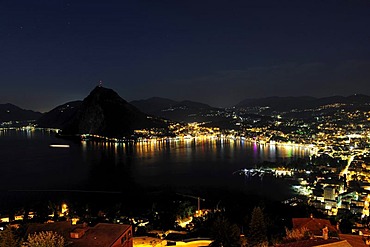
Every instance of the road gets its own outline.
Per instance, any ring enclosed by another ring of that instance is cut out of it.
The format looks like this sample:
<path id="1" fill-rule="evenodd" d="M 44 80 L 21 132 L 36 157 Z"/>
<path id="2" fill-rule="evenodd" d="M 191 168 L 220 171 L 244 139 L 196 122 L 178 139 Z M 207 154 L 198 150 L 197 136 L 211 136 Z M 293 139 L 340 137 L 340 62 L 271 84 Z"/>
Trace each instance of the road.
<path id="1" fill-rule="evenodd" d="M 352 156 L 348 156 L 350 157 L 348 158 L 346 167 L 340 172 L 340 176 L 346 175 L 347 177 L 348 170 L 350 166 L 356 155 L 350 155 Z"/>

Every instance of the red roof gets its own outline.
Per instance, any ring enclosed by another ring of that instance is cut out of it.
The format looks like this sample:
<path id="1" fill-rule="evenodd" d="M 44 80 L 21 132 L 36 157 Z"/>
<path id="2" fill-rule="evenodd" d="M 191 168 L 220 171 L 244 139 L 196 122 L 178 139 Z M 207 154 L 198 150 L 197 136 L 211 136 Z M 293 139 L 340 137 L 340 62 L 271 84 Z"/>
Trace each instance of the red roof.
<path id="1" fill-rule="evenodd" d="M 304 227 L 308 229 L 309 231 L 315 235 L 322 235 L 322 229 L 327 226 L 330 233 L 331 232 L 337 232 L 337 229 L 333 226 L 331 224 L 329 220 L 323 219 L 318 219 L 311 217 L 313 218 L 293 218 L 292 220 L 294 229 L 299 229 Z"/>
<path id="2" fill-rule="evenodd" d="M 339 235 L 340 239 L 345 240 L 352 246 L 357 247 L 365 247 L 366 245 L 364 239 L 366 237 L 357 235 L 343 234 L 341 234 Z"/>
<path id="3" fill-rule="evenodd" d="M 346 241 L 335 239 L 330 239 L 326 240 L 319 238 L 314 238 L 316 239 L 304 240 L 298 241 L 284 244 L 278 245 L 275 246 L 282 247 L 305 247 L 324 246 L 330 246 L 336 247 L 334 246 L 343 247 L 350 247 L 349 243 Z"/>
<path id="4" fill-rule="evenodd" d="M 84 227 L 81 225 L 71 225 L 71 222 L 55 222 L 57 223 L 34 224 L 30 224 L 27 230 L 27 234 L 44 231 L 51 231 L 56 232 L 64 237 L 71 247 L 110 247 L 121 236 L 127 231 L 130 230 L 132 231 L 130 225 L 113 224 L 105 223 L 100 223 L 93 227 L 89 227 L 83 236 L 79 239 L 75 239 L 70 237 L 70 233 L 76 229 Z"/>

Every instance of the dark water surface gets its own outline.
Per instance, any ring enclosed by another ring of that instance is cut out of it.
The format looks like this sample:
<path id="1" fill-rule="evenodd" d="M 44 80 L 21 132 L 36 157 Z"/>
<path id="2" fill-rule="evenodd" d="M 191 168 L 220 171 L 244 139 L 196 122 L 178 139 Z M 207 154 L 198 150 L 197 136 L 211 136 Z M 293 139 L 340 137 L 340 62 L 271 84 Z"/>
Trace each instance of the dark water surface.
<path id="1" fill-rule="evenodd" d="M 237 170 L 254 166 L 262 161 L 281 162 L 288 162 L 293 159 L 301 158 L 309 156 L 309 150 L 303 147 L 289 146 L 262 145 L 238 140 L 216 140 L 204 139 L 156 141 L 141 143 L 118 143 L 76 142 L 55 137 L 55 133 L 44 130 L 0 130 L 0 192 L 5 193 L 19 193 L 14 197 L 27 195 L 26 191 L 63 190 L 114 191 L 122 191 L 135 188 L 136 186 L 151 187 L 155 186 L 216 188 L 241 189 L 252 192 L 256 192 L 277 197 L 284 197 L 290 193 L 288 186 L 280 180 L 271 179 L 252 181 L 247 181 L 242 177 L 232 174 Z M 51 148 L 49 144 L 69 144 L 70 148 Z"/>

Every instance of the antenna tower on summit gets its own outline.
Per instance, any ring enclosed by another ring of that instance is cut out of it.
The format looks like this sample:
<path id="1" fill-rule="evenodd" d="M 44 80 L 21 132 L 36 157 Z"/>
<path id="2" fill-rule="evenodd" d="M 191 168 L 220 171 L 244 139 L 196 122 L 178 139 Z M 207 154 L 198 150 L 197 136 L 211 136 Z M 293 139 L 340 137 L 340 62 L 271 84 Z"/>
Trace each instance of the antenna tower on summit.
<path id="1" fill-rule="evenodd" d="M 103 83 L 102 79 L 101 81 L 100 79 L 99 82 L 98 86 L 101 87 L 102 87 Z"/>

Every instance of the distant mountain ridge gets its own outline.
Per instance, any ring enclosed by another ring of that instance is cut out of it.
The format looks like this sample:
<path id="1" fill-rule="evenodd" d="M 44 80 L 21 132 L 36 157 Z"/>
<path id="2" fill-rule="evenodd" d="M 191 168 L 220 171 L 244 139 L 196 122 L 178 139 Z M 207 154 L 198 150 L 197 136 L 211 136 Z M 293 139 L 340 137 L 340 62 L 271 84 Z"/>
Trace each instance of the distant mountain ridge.
<path id="1" fill-rule="evenodd" d="M 91 129 L 87 129 L 87 124 L 82 124 L 86 119 L 81 111 L 95 112 L 95 116 L 89 117 L 93 124 L 92 118 L 97 117 L 98 119 L 104 117 L 105 120 L 101 122 L 103 124 L 106 119 L 115 119 L 111 116 L 115 112 L 111 109 L 121 109 L 119 115 L 126 117 L 126 121 L 120 120 L 123 127 L 130 130 L 144 126 L 164 126 L 159 119 L 153 118 L 154 116 L 180 122 L 205 122 L 212 123 L 223 120 L 219 113 L 225 109 L 216 108 L 203 103 L 186 100 L 182 101 L 176 101 L 171 99 L 156 97 L 143 100 L 136 100 L 129 103 L 121 98 L 117 93 L 112 90 L 101 87 L 96 87 L 90 94 L 94 95 L 98 98 L 89 102 L 105 114 L 99 116 L 95 107 L 87 107 L 86 102 L 90 95 L 83 101 L 73 101 L 61 105 L 44 114 L 30 110 L 26 110 L 12 104 L 0 104 L 0 122 L 14 121 L 37 120 L 38 127 L 49 127 L 62 129 L 80 132 L 90 130 L 99 133 L 106 133 L 111 134 L 118 131 L 118 126 L 112 126 L 99 128 L 96 126 Z M 307 96 L 297 97 L 274 97 L 246 99 L 235 105 L 238 109 L 254 107 L 268 107 L 268 111 L 289 111 L 293 109 L 301 110 L 317 108 L 321 106 L 335 104 L 337 103 L 355 107 L 365 107 L 370 109 L 370 96 L 361 94 L 357 94 L 349 96 L 335 96 L 319 98 Z M 82 118 L 80 123 L 76 123 L 76 116 Z M 147 121 L 147 115 L 152 115 L 151 121 Z M 112 133 L 107 129 L 113 127 Z M 134 116 L 131 121 L 130 114 Z M 126 108 L 125 112 L 120 108 Z"/>
<path id="2" fill-rule="evenodd" d="M 252 107 L 258 107 L 268 106 L 274 110 L 281 111 L 296 109 L 300 110 L 304 109 L 308 109 L 315 108 L 326 105 L 339 103 L 340 104 L 370 104 L 370 96 L 359 94 L 355 94 L 347 97 L 343 96 L 336 96 L 319 98 L 306 96 L 296 97 L 272 97 L 253 99 L 246 99 L 235 105 L 235 107 L 239 108 Z"/>
<path id="3" fill-rule="evenodd" d="M 167 109 L 179 103 L 177 101 L 165 98 L 156 97 L 152 97 L 145 100 L 136 100 L 129 102 L 140 110 L 148 114 L 152 114 L 164 110 L 162 109 Z"/>
<path id="4" fill-rule="evenodd" d="M 177 101 L 165 98 L 153 97 L 148 99 L 131 101 L 129 102 L 145 113 L 154 115 L 175 121 L 184 122 L 205 121 L 205 117 L 203 115 L 211 111 L 216 111 L 220 108 L 216 108 L 203 103 L 187 100 L 181 101 Z"/>
<path id="5" fill-rule="evenodd" d="M 5 104 L 0 104 L 0 122 L 15 121 L 38 120 L 42 115 L 42 113 L 30 110 L 26 110 L 19 107 L 15 105 L 8 103 Z"/>
<path id="6" fill-rule="evenodd" d="M 161 120 L 151 117 L 143 113 L 123 99 L 114 91 L 110 89 L 99 86 L 90 92 L 90 93 L 82 102 L 78 101 L 72 102 L 59 106 L 47 113 L 39 122 L 40 126 L 47 127 L 54 127 L 61 128 L 64 134 L 94 134 L 111 137 L 122 137 L 131 135 L 135 129 L 149 128 L 154 127 L 166 127 L 166 124 Z"/>
<path id="7" fill-rule="evenodd" d="M 45 128 L 50 127 L 48 128 L 53 128 L 62 129 L 73 121 L 73 118 L 79 109 L 82 103 L 81 99 L 78 101 L 74 101 L 63 104 L 57 107 L 46 113 L 40 118 L 38 119 L 37 123 L 39 127 Z"/>

